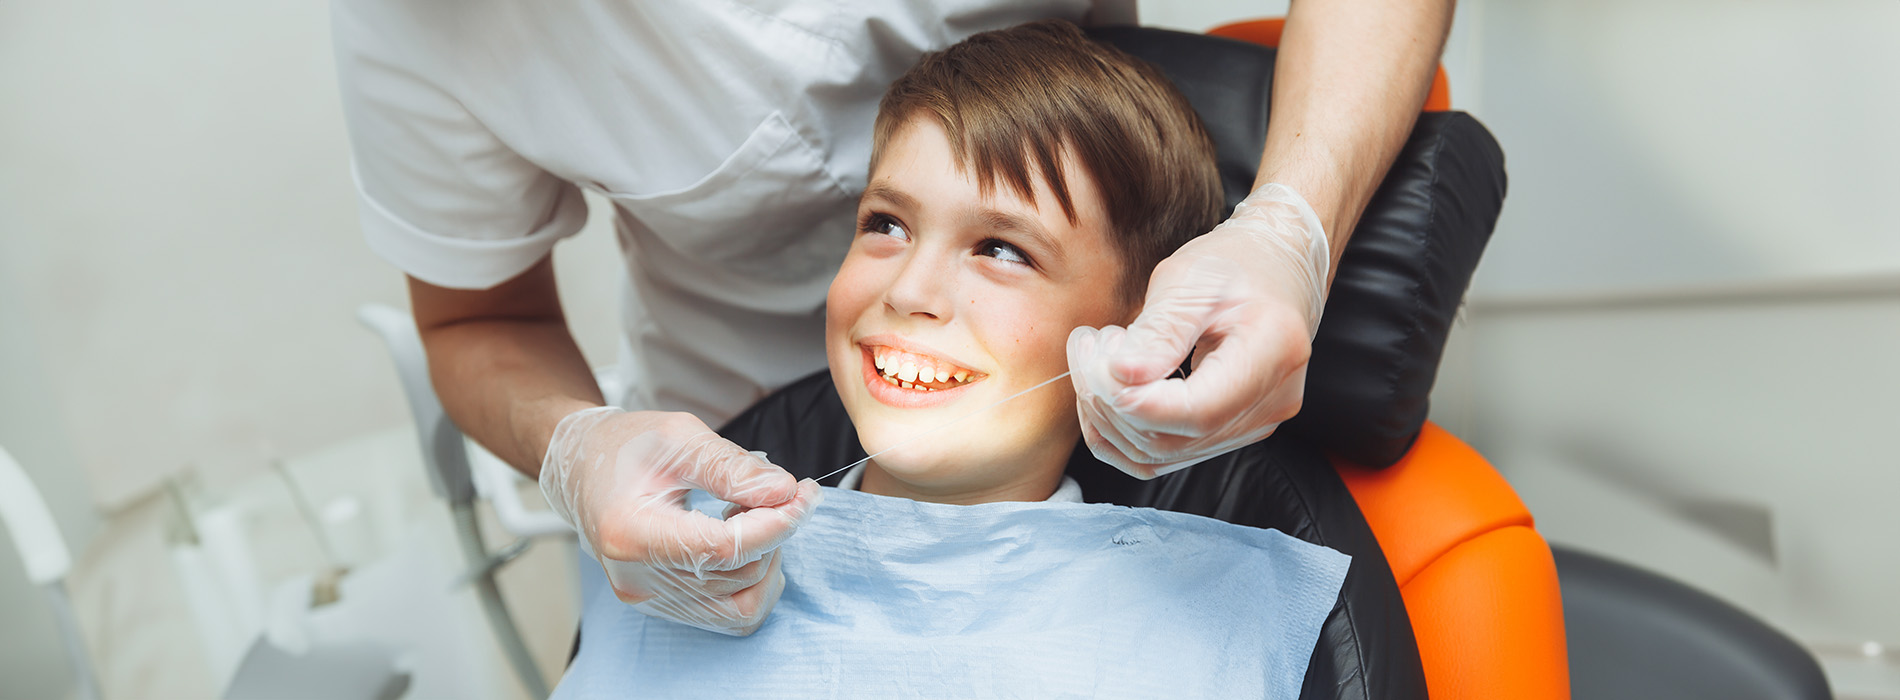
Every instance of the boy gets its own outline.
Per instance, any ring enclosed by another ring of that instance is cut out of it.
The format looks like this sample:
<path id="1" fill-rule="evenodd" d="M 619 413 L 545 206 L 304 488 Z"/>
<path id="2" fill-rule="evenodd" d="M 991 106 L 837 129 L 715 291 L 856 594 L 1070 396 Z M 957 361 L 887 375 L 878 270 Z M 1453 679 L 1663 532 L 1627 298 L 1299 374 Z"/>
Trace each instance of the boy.
<path id="1" fill-rule="evenodd" d="M 871 178 L 859 205 L 858 234 L 827 296 L 826 343 L 832 378 L 868 453 L 875 453 L 1061 374 L 1067 367 L 1065 343 L 1072 328 L 1128 324 L 1138 312 L 1149 274 L 1157 262 L 1222 219 L 1222 196 L 1210 140 L 1187 100 L 1154 67 L 1086 38 L 1074 25 L 1052 20 L 981 34 L 925 58 L 887 90 L 875 123 Z M 1079 437 L 1073 386 L 1066 380 L 1034 391 L 940 433 L 902 446 L 847 474 L 842 484 L 880 495 L 956 504 L 1047 500 L 1063 482 L 1062 470 Z"/>

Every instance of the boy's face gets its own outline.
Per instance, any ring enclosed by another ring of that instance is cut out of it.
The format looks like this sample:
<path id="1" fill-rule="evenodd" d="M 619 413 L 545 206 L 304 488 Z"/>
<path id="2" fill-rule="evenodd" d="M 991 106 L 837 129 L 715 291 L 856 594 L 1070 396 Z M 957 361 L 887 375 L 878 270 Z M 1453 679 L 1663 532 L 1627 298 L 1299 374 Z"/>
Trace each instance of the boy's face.
<path id="1" fill-rule="evenodd" d="M 932 118 L 913 118 L 888 141 L 860 204 L 858 233 L 828 294 L 826 344 L 832 378 L 866 449 L 873 454 L 1043 382 L 1067 370 L 1065 343 L 1073 327 L 1125 323 L 1132 312 L 1117 290 L 1124 264 L 1110 241 L 1106 209 L 1087 171 L 1070 159 L 1064 165 L 1078 221 L 1073 225 L 1039 176 L 1033 201 L 1023 199 L 1001 182 L 985 198 L 973 173 L 960 170 L 943 128 Z M 875 466 L 919 495 L 954 498 L 1036 481 L 1052 482 L 1079 437 L 1072 384 L 1061 380 L 877 458 Z"/>

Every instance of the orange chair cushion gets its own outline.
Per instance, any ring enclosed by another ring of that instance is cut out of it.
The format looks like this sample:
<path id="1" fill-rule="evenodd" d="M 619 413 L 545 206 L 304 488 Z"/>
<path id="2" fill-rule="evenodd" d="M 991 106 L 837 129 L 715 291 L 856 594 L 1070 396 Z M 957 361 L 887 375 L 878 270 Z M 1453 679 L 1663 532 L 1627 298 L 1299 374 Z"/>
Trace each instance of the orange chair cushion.
<path id="1" fill-rule="evenodd" d="M 1269 47 L 1278 47 L 1284 27 L 1284 18 L 1268 18 L 1233 23 L 1219 26 L 1209 30 L 1207 34 L 1246 41 Z M 1438 112 L 1449 111 L 1451 107 L 1448 78 L 1441 64 L 1436 70 L 1430 90 L 1421 111 L 1428 112 Z"/>
<path id="2" fill-rule="evenodd" d="M 1507 482 L 1477 452 L 1435 424 L 1427 422 L 1412 449 L 1397 463 L 1385 469 L 1364 468 L 1334 460 L 1335 467 L 1362 510 L 1384 551 L 1401 588 L 1434 561 L 1459 544 L 1484 533 L 1508 526 L 1534 527 L 1533 518 Z"/>
<path id="3" fill-rule="evenodd" d="M 1533 528 L 1533 518 L 1507 482 L 1473 449 L 1435 424 L 1427 423 L 1413 447 L 1401 461 L 1386 469 L 1370 469 L 1334 460 L 1334 465 L 1366 517 L 1398 581 L 1419 646 L 1429 692 L 1433 698 L 1569 698 L 1569 682 L 1560 590 L 1550 549 Z"/>
<path id="4" fill-rule="evenodd" d="M 1569 697 L 1567 653 L 1557 572 L 1548 545 L 1529 527 L 1512 526 L 1487 532 L 1456 546 L 1401 589 L 1418 644 L 1429 696 L 1438 699 L 1565 699 Z"/>

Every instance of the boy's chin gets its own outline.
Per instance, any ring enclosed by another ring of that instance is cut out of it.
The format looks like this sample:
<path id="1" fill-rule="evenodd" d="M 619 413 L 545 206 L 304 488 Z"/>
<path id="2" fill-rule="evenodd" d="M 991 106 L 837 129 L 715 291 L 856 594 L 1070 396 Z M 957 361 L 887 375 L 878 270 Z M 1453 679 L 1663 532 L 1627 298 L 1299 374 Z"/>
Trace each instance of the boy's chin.
<path id="1" fill-rule="evenodd" d="M 946 450 L 914 444 L 904 446 L 878 456 L 873 460 L 879 469 L 896 479 L 916 487 L 928 488 L 945 486 L 968 477 L 967 461 L 956 458 Z"/>
<path id="2" fill-rule="evenodd" d="M 915 490 L 928 492 L 960 489 L 981 481 L 978 466 L 993 462 L 979 449 L 967 442 L 967 436 L 959 436 L 952 430 L 919 439 L 915 442 L 898 446 L 872 459 L 878 469 Z M 887 440 L 870 439 L 861 435 L 865 448 L 875 455 L 879 449 L 899 444 L 906 437 L 900 435 Z"/>

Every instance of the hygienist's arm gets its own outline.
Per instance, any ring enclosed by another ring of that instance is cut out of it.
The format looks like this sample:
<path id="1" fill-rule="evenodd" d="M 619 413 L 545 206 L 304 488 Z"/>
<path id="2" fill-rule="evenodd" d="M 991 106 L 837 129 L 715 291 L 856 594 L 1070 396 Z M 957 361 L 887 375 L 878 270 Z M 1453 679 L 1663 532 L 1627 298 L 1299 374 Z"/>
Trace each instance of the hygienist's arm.
<path id="1" fill-rule="evenodd" d="M 1141 312 L 1128 327 L 1077 328 L 1070 335 L 1068 351 L 1083 438 L 1095 456 L 1139 478 L 1152 478 L 1264 439 L 1300 410 L 1311 347 L 1336 265 L 1356 223 L 1411 130 L 1427 93 L 1449 26 L 1453 3 L 1410 0 L 1299 0 L 1292 4 L 1278 50 L 1268 133 L 1254 189 L 1219 227 L 1189 242 L 1154 268 Z M 1181 381 L 1168 378 L 1192 351 L 1192 373 Z"/>
<path id="2" fill-rule="evenodd" d="M 691 414 L 604 407 L 601 393 L 568 328 L 559 301 L 551 257 L 544 257 L 527 271 L 489 290 L 453 290 L 409 278 L 412 307 L 429 361 L 434 388 L 451 418 L 467 433 L 528 476 L 537 477 L 553 511 L 574 528 L 600 563 L 618 598 L 651 615 L 725 634 L 747 635 L 763 623 L 784 587 L 782 568 L 773 552 L 807 517 L 820 496 L 815 481 L 796 482 L 790 474 L 722 438 Z M 749 509 L 719 521 L 685 509 L 684 494 L 694 487 Z"/>
<path id="3" fill-rule="evenodd" d="M 567 325 L 558 297 L 551 257 L 546 257 L 518 276 L 488 290 L 451 290 L 408 277 L 412 309 L 428 358 L 433 385 L 447 413 L 464 432 L 531 479 L 537 476 L 556 425 L 571 412 L 604 403 L 600 390 Z"/>
<path id="4" fill-rule="evenodd" d="M 1358 219 L 1410 133 L 1426 97 L 1451 24 L 1455 4 L 1450 0 L 1297 0 L 1291 3 L 1277 56 L 1273 87 L 1271 121 L 1255 187 L 1276 182 L 1291 186 L 1314 208 L 1328 239 L 1332 262 L 1336 264 Z"/>

